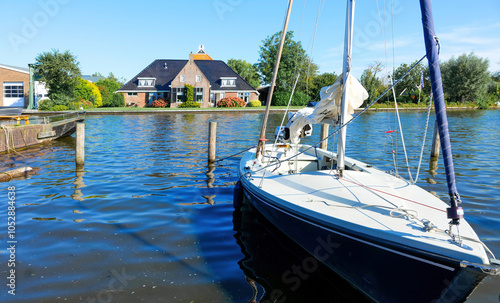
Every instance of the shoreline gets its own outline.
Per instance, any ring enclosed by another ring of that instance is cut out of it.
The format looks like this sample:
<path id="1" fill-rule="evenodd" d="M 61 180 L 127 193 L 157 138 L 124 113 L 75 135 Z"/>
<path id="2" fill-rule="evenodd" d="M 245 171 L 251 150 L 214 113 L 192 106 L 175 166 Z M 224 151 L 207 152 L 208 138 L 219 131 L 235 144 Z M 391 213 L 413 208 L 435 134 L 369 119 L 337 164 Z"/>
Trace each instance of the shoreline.
<path id="1" fill-rule="evenodd" d="M 117 110 L 97 110 L 83 111 L 88 115 L 128 115 L 151 114 L 181 114 L 204 113 L 261 113 L 266 112 L 264 108 L 255 109 L 249 108 L 244 108 L 204 109 L 149 109 L 127 110 L 120 110 L 117 107 Z M 35 115 L 55 115 L 71 113 L 75 111 L 46 111 L 30 110 L 24 109 L 22 114 Z M 399 111 L 427 111 L 428 107 L 419 107 L 417 108 L 398 108 Z M 448 107 L 447 110 L 478 110 L 477 108 L 459 107 Z M 395 111 L 395 108 L 369 108 L 368 111 Z M 271 108 L 269 112 L 284 112 L 287 110 L 283 108 Z M 292 112 L 299 110 L 296 107 L 288 110 Z M 500 107 L 493 107 L 489 109 L 494 110 L 500 109 Z M 358 109 L 355 109 L 355 112 L 359 112 L 363 110 L 362 108 Z M 434 107 L 430 110 L 434 111 Z"/>

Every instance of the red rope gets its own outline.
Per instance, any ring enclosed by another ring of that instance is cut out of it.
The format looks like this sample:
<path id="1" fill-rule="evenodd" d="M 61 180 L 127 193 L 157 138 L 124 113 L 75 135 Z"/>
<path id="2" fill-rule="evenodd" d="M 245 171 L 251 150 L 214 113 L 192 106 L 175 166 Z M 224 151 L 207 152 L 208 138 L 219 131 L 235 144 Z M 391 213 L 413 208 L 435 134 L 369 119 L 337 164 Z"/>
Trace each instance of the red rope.
<path id="1" fill-rule="evenodd" d="M 266 142 L 264 141 L 269 141 L 269 139 L 263 138 L 259 138 L 259 141 L 263 141 Z"/>
<path id="2" fill-rule="evenodd" d="M 375 191 L 391 196 L 404 200 L 410 202 L 426 207 L 439 211 L 443 212 L 447 212 L 444 210 L 440 209 L 415 201 L 408 199 L 395 195 L 379 190 L 354 182 L 346 179 L 341 179 L 343 180 L 356 185 Z"/>

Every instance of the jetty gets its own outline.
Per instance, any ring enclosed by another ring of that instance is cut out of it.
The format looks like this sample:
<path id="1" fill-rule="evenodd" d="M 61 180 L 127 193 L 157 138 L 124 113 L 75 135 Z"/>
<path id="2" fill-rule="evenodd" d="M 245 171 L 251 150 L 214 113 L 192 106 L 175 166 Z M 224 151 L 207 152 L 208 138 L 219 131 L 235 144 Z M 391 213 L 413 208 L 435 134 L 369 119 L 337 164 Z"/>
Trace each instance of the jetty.
<path id="1" fill-rule="evenodd" d="M 43 143 L 73 134 L 76 130 L 77 123 L 85 121 L 85 112 L 73 112 L 50 116 L 40 116 L 16 115 L 8 115 L 0 116 L 0 153 L 11 151 L 26 147 Z"/>

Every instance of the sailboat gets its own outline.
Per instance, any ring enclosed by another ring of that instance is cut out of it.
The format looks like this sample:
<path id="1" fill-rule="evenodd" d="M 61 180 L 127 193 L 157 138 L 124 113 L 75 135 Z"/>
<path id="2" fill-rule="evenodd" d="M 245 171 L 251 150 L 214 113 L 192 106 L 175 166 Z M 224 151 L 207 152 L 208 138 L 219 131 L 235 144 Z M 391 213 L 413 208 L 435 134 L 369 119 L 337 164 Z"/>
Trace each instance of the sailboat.
<path id="1" fill-rule="evenodd" d="M 277 131 L 278 141 L 274 144 L 265 144 L 265 127 L 281 52 L 279 52 L 258 145 L 243 155 L 238 168 L 239 180 L 235 188 L 235 196 L 245 195 L 251 205 L 281 231 L 315 257 L 337 273 L 372 300 L 379 302 L 464 302 L 486 276 L 500 274 L 500 262 L 482 242 L 464 217 L 463 209 L 459 207 L 460 199 L 456 186 L 439 65 L 439 59 L 432 15 L 431 0 L 420 0 L 427 60 L 429 65 L 437 124 L 439 131 L 450 199 L 449 204 L 423 189 L 393 173 L 381 171 L 370 164 L 345 156 L 346 130 L 355 108 L 359 107 L 368 96 L 365 89 L 351 74 L 352 35 L 355 0 L 347 0 L 347 9 L 343 72 L 335 84 L 322 89 L 321 100 L 313 109 L 301 110 L 292 117 L 285 128 Z M 307 134 L 314 123 L 337 123 L 339 132 L 336 152 L 300 143 L 300 138 Z M 289 1 L 281 43 L 282 48 L 293 0 Z M 304 270 L 314 270 L 303 264 Z"/>

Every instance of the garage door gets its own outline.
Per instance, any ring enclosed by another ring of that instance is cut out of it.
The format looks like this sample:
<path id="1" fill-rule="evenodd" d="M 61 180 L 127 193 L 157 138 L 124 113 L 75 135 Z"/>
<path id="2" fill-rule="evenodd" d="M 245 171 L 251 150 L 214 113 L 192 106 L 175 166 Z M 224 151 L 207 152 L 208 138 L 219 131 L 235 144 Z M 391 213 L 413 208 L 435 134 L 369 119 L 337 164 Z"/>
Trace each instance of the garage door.
<path id="1" fill-rule="evenodd" d="M 3 106 L 20 107 L 24 107 L 24 98 L 25 100 L 24 91 L 24 83 L 22 82 L 4 82 L 3 85 Z"/>

